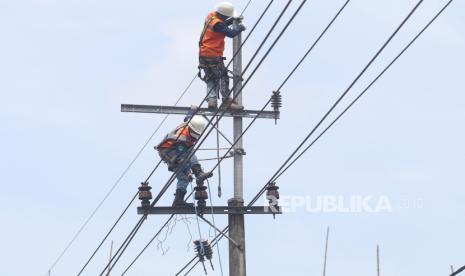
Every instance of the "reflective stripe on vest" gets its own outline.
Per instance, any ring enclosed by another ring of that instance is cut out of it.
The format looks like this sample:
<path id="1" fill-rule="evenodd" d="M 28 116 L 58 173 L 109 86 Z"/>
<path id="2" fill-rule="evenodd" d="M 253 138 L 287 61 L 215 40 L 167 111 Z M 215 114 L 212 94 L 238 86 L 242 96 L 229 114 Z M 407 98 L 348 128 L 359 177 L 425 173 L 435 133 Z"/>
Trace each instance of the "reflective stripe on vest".
<path id="1" fill-rule="evenodd" d="M 212 12 L 207 16 L 201 36 L 200 35 L 199 46 L 200 50 L 199 55 L 202 57 L 223 57 L 225 43 L 224 41 L 225 35 L 221 33 L 213 31 L 214 25 L 220 22 L 224 23 L 224 21 L 216 16 L 216 12 Z"/>

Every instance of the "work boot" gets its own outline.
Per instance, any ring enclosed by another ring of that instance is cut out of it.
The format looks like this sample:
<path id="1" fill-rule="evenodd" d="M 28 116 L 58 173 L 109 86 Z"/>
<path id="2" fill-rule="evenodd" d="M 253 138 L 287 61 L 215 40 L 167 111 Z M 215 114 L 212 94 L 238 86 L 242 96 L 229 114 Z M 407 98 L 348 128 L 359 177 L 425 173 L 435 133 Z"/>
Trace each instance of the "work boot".
<path id="1" fill-rule="evenodd" d="M 187 203 L 184 199 L 184 197 L 186 193 L 186 191 L 181 189 L 176 189 L 175 198 L 172 205 L 174 207 L 188 207 L 193 208 L 195 204 L 191 203 Z"/>
<path id="2" fill-rule="evenodd" d="M 200 164 L 196 164 L 191 167 L 191 168 L 196 178 L 196 183 L 198 184 L 202 184 L 206 179 L 211 177 L 213 176 L 213 172 L 209 172 L 205 173 L 201 167 Z"/>
<path id="3" fill-rule="evenodd" d="M 224 98 L 222 102 L 222 106 L 227 109 L 234 110 L 241 110 L 245 108 L 232 99 L 233 98 L 227 97 L 229 98 Z"/>
<path id="4" fill-rule="evenodd" d="M 213 98 L 209 98 L 207 102 L 208 104 L 208 108 L 211 109 L 217 109 L 217 99 Z"/>

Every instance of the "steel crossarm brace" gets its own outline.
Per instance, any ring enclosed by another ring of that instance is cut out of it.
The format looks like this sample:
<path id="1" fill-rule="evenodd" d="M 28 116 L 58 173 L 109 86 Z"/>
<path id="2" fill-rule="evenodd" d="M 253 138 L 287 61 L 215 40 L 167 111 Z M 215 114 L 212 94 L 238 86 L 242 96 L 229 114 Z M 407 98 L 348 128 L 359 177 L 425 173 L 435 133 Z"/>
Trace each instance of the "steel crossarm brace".
<path id="1" fill-rule="evenodd" d="M 121 112 L 149 113 L 169 114 L 186 115 L 190 109 L 190 107 L 169 106 L 153 105 L 145 105 L 125 104 L 121 104 Z M 234 117 L 253 118 L 258 115 L 260 111 L 256 110 L 249 110 L 231 111 L 227 110 L 223 116 L 230 117 Z M 279 111 L 263 111 L 257 118 L 270 119 L 279 119 L 280 113 Z M 216 114 L 216 110 L 209 109 L 205 108 L 200 108 L 197 113 L 197 115 L 212 116 Z M 219 112 L 223 112 L 223 110 Z"/>
<path id="2" fill-rule="evenodd" d="M 210 226 L 214 228 L 217 231 L 224 237 L 226 238 L 233 243 L 236 247 L 240 248 L 240 245 L 221 230 L 218 228 L 212 223 L 208 220 L 204 218 L 205 217 L 199 215 L 198 217 L 200 218 Z"/>
<path id="3" fill-rule="evenodd" d="M 208 206 L 204 208 L 197 208 L 197 212 L 203 214 L 266 214 L 270 215 L 277 214 L 282 214 L 281 208 L 275 209 L 276 207 L 271 208 L 268 206 L 246 206 L 238 207 L 220 206 L 216 206 L 210 207 Z M 137 207 L 137 213 L 141 215 L 147 214 L 148 215 L 160 215 L 183 214 L 196 214 L 196 211 L 194 207 L 175 207 L 167 206 L 157 207 Z"/>
<path id="4" fill-rule="evenodd" d="M 215 128 L 222 137 L 232 146 L 233 144 L 224 134 L 213 122 L 212 124 L 211 124 L 213 128 Z M 208 122 L 208 117 L 205 115 L 202 116 L 206 119 L 207 119 Z"/>

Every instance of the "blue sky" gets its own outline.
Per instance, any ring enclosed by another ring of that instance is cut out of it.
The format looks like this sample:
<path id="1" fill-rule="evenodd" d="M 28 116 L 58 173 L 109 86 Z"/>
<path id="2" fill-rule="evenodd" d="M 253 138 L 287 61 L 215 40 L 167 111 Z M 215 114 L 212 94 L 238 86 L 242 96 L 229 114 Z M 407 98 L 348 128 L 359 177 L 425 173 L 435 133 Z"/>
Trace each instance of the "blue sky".
<path id="1" fill-rule="evenodd" d="M 120 113 L 120 103 L 172 105 L 196 72 L 198 36 L 205 16 L 215 5 L 216 1 L 110 1 L 0 0 L 0 90 L 2 102 L 1 131 L 2 141 L 0 211 L 1 275 L 43 275 L 163 118 L 159 115 Z M 327 275 L 374 275 L 376 244 L 381 246 L 382 275 L 447 275 L 450 265 L 464 265 L 464 201 L 465 123 L 463 65 L 465 61 L 464 1 L 455 1 L 443 15 L 344 118 L 279 180 L 283 196 L 342 196 L 346 198 L 356 195 L 387 196 L 394 207 L 392 212 L 372 213 L 309 213 L 303 209 L 280 216 L 275 221 L 268 217 L 252 216 L 246 219 L 248 271 L 251 276 L 264 274 L 321 275 L 326 226 L 331 227 Z M 417 2 L 413 1 L 352 0 L 337 22 L 282 91 L 284 103 L 282 118 L 276 127 L 271 119 L 258 121 L 245 137 L 245 200 L 250 200 L 353 79 Z M 244 105 L 252 110 L 261 107 L 324 27 L 344 1 L 313 0 L 307 4 L 244 91 Z M 93 250 L 158 160 L 152 147 L 183 118 L 173 115 L 167 121 L 76 242 L 52 271 L 52 275 L 72 275 L 77 273 Z M 172 275 L 193 256 L 186 227 L 179 221 L 164 245 L 170 248 L 165 256 L 153 245 L 127 275 Z M 425 0 L 417 12 L 349 94 L 353 99 L 447 1 Z M 164 222 L 163 217 L 150 217 L 114 271 L 117 276 Z M 248 61 L 285 2 L 277 0 L 244 49 L 244 63 Z M 139 218 L 134 206 L 111 237 L 117 246 Z M 213 198 L 215 205 L 223 205 L 232 193 L 231 161 L 225 161 L 223 168 L 223 198 Z M 97 275 L 105 264 L 110 245 L 107 241 L 84 275 Z M 253 1 L 245 14 L 245 23 L 251 28 L 267 1 Z M 204 84 L 198 80 L 180 104 L 198 103 L 204 95 Z M 157 192 L 170 175 L 164 168 L 156 173 L 150 183 Z M 223 267 L 227 272 L 227 243 L 220 244 Z M 220 126 L 227 134 L 232 132 L 232 121 L 226 118 Z M 422 202 L 420 208 L 405 208 L 405 202 Z M 172 199 L 170 190 L 162 200 L 163 205 L 169 204 Z M 193 220 L 190 227 L 194 239 L 198 237 Z M 225 225 L 226 218 L 215 217 L 218 225 Z M 243 0 L 233 2 L 239 9 L 247 3 Z M 206 144 L 213 147 L 215 140 L 212 136 Z M 227 51 L 230 57 L 232 43 L 228 40 Z M 208 227 L 202 226 L 203 236 L 208 235 Z M 203 273 L 199 266 L 193 275 Z M 299 0 L 290 6 L 295 10 Z M 200 153 L 205 158 L 213 153 Z M 220 275 L 218 270 L 208 275 Z"/>

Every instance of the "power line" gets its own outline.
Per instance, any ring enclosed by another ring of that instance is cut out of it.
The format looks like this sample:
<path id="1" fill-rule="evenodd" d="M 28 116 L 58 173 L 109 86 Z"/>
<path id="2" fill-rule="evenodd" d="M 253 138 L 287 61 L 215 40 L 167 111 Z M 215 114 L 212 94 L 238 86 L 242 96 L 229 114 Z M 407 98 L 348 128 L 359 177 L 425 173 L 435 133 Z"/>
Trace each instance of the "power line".
<path id="1" fill-rule="evenodd" d="M 110 189 L 82 225 L 67 245 L 54 262 L 50 267 L 45 275 L 55 267 L 72 245 L 96 214 L 104 203 L 112 193 L 116 187 L 120 184 L 121 181 L 145 149 L 155 135 L 164 123 L 169 115 L 167 114 L 164 118 L 158 125 L 143 145 L 129 164 L 115 182 Z M 174 106 L 176 106 L 184 96 L 190 88 L 196 78 L 196 74 L 175 102 Z"/>
<path id="2" fill-rule="evenodd" d="M 291 154 L 265 185 L 262 189 L 260 195 L 265 191 L 268 184 L 274 182 L 275 178 L 297 153 L 304 144 L 326 119 L 333 111 L 347 94 L 363 75 L 372 64 L 395 36 L 417 9 L 424 0 L 417 1 L 417 3 L 409 13 L 381 47 L 346 89 L 320 120 L 312 129 L 305 138 Z M 260 197 L 256 196 L 252 201 L 255 202 Z"/>
<path id="3" fill-rule="evenodd" d="M 250 65 L 253 60 L 261 49 L 265 42 L 266 41 L 288 7 L 292 0 L 289 0 L 287 4 L 269 32 L 264 39 L 251 60 L 248 65 Z M 173 181 L 175 176 L 177 172 L 174 172 L 159 194 L 153 201 L 151 205 L 154 206 L 165 192 Z M 255 69 L 247 81 L 249 81 L 256 71 L 260 66 L 263 61 L 267 56 L 276 43 L 282 35 L 284 31 L 283 31 L 273 44 L 257 66 L 256 65 Z M 211 132 L 212 128 L 199 144 L 198 149 L 206 139 L 206 138 Z M 191 152 L 184 162 L 184 163 L 195 153 L 197 149 Z M 120 248 L 123 253 L 127 246 L 123 243 Z M 155 168 L 148 176 L 146 181 L 148 181 L 152 175 L 155 170 Z M 209 122 L 209 125 L 213 119 L 218 113 L 220 110 L 218 109 L 215 114 Z M 125 240 L 129 239 L 129 243 L 132 239 L 132 231 L 129 237 Z M 218 119 L 222 118 L 226 111 L 225 109 Z M 205 97 L 199 106 L 205 101 L 206 97 Z M 140 221 L 142 221 L 146 218 L 143 216 Z M 105 271 L 108 267 L 108 264 L 104 269 Z M 271 3 L 265 8 L 268 9 Z M 199 135 L 202 136 L 205 130 Z M 112 266 L 116 265 L 115 261 Z M 183 167 L 182 163 L 179 167 Z M 124 245 L 126 247 L 123 249 L 122 249 Z M 294 17 L 290 20 L 291 22 Z M 300 9 L 302 5 L 298 8 Z M 242 73 L 241 77 L 244 75 Z M 239 93 L 243 90 L 241 89 Z M 306 1 L 302 2 L 305 3 Z M 285 29 L 287 28 L 288 24 Z"/>
<path id="4" fill-rule="evenodd" d="M 354 102 L 350 104 L 348 108 L 341 113 L 336 119 L 321 135 L 316 138 L 319 139 L 323 133 L 324 133 L 355 103 L 375 82 L 396 62 L 400 57 L 429 27 L 443 12 L 454 0 L 450 0 L 427 24 L 408 44 L 384 70 L 374 79 L 354 101 Z M 196 258 L 194 257 L 191 261 L 180 270 L 176 275 L 178 275 L 193 262 Z M 256 201 L 254 198 L 247 206 L 252 206 Z M 189 269 L 188 273 L 184 274 L 187 275 L 193 268 L 199 262 L 197 261 L 194 266 Z M 222 237 L 222 235 L 218 235 L 214 238 L 220 240 Z M 228 231 L 228 226 L 226 226 L 223 231 L 224 232 Z M 261 196 L 262 192 L 261 190 L 257 196 Z M 211 245 L 214 247 L 217 243 Z M 278 177 L 282 175 L 282 173 L 278 175 Z M 316 142 L 315 140 L 312 144 Z M 294 162 L 296 161 L 298 160 L 294 160 Z"/>
<path id="5" fill-rule="evenodd" d="M 346 7 L 351 0 L 347 0 L 328 24 L 319 36 L 296 65 L 291 71 L 279 87 L 278 91 L 285 85 L 290 78 L 296 71 L 322 38 L 340 15 Z M 221 161 L 225 159 L 227 154 L 234 146 L 236 142 L 242 138 L 242 137 L 256 120 L 264 110 L 269 104 L 271 100 L 270 98 L 265 104 L 262 108 L 249 124 L 239 137 L 238 137 L 233 145 L 227 150 L 225 155 L 221 158 L 217 164 L 218 165 Z M 182 268 L 176 275 L 180 275 L 180 273 L 190 265 L 195 259 L 195 257 Z M 189 273 L 198 262 L 197 261 L 194 265 L 185 275 Z M 216 238 L 221 239 L 222 237 L 221 235 L 217 235 Z M 227 231 L 228 227 L 226 227 L 223 232 Z"/>
<path id="6" fill-rule="evenodd" d="M 251 30 L 241 45 L 238 51 L 233 55 L 233 59 L 246 42 L 257 26 L 261 21 L 263 17 L 270 7 L 274 0 L 271 0 L 266 7 L 259 18 L 256 22 Z M 127 210 L 126 208 L 116 222 L 107 234 L 101 243 L 97 248 L 81 270 L 82 271 L 78 274 L 79 276 L 102 245 L 106 239 L 113 230 L 116 225 L 120 220 L 124 214 Z M 135 159 L 140 155 L 142 151 L 148 144 L 158 130 L 161 126 L 166 120 L 169 115 L 167 114 L 162 121 L 155 131 L 150 137 L 144 145 L 144 146 L 140 151 Z M 191 86 L 197 77 L 197 74 L 195 74 L 192 80 L 184 91 L 182 95 L 175 104 L 176 105 L 184 95 Z M 161 163 L 161 159 L 160 161 L 151 172 L 148 177 L 147 180 L 151 177 Z M 245 7 L 241 13 L 241 15 L 244 13 L 251 1 L 250 0 Z M 124 173 L 125 174 L 135 160 L 133 161 Z M 134 201 L 135 197 L 130 201 L 129 206 Z M 199 106 L 207 99 L 205 97 Z M 227 66 L 228 68 L 231 63 L 232 59 Z M 108 195 L 111 193 L 114 188 L 110 191 Z"/>
<path id="7" fill-rule="evenodd" d="M 381 72 L 346 108 L 324 129 L 322 133 L 315 138 L 292 162 L 276 177 L 279 177 L 286 171 L 312 146 L 348 111 L 373 85 L 377 81 L 381 78 L 384 74 L 410 47 L 429 27 L 443 12 L 452 2 L 454 0 L 450 0 L 428 23 L 402 50 Z"/>

